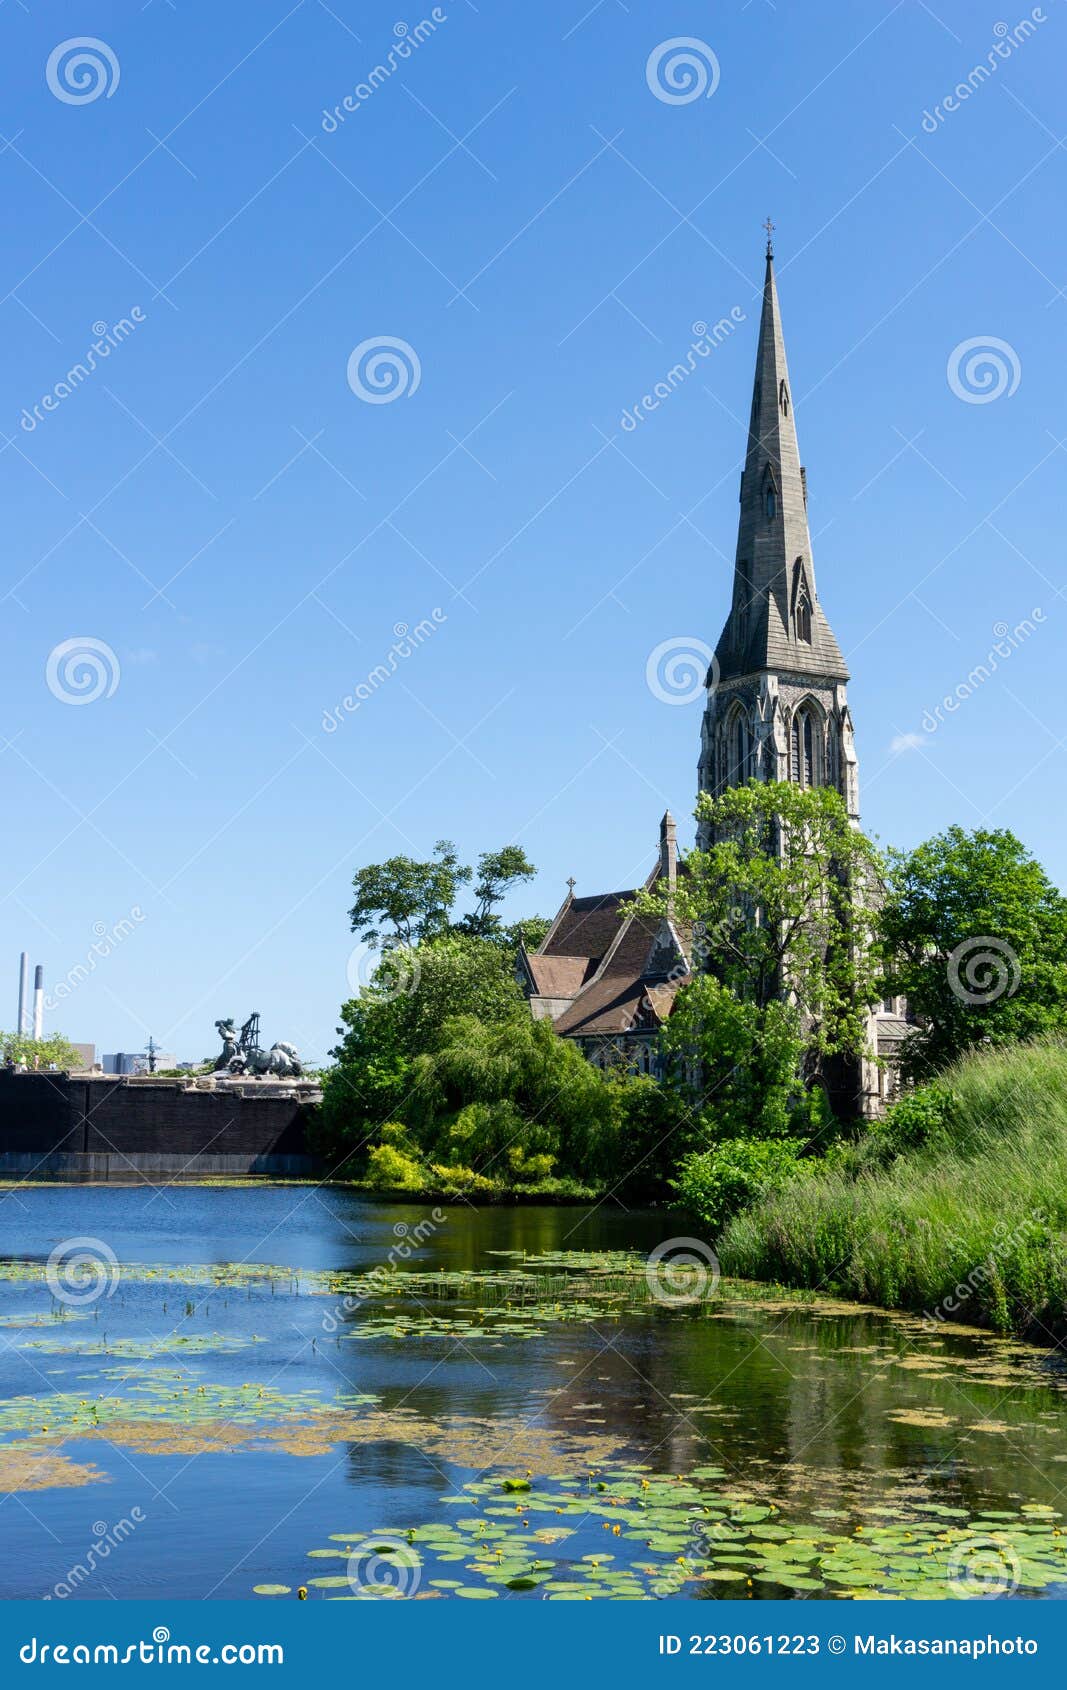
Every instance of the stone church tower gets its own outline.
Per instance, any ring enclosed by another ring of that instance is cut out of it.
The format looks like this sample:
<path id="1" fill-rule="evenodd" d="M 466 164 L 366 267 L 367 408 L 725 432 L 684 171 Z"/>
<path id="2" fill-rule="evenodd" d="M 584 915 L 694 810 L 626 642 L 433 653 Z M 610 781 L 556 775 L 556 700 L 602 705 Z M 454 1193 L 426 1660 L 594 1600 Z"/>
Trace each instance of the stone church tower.
<path id="1" fill-rule="evenodd" d="M 764 289 L 746 459 L 740 487 L 740 515 L 731 607 L 710 667 L 699 767 L 699 789 L 715 796 L 753 778 L 832 786 L 840 793 L 854 822 L 859 818 L 858 771 L 846 691 L 848 671 L 817 594 L 808 522 L 806 477 L 800 461 L 770 240 L 768 240 Z"/>

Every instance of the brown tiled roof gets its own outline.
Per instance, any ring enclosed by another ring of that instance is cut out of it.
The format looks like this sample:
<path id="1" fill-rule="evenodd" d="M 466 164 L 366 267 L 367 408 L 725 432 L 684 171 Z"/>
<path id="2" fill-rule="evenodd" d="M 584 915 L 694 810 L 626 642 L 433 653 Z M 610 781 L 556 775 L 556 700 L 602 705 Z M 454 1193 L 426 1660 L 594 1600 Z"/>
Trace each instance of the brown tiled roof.
<path id="1" fill-rule="evenodd" d="M 583 988 L 569 1007 L 555 1022 L 556 1030 L 562 1034 L 584 1034 L 621 1032 L 629 1025 L 649 988 L 660 986 L 662 975 L 654 979 L 645 975 L 645 966 L 660 924 L 657 918 L 637 917 L 626 923 L 611 954 L 602 965 L 602 971 Z M 653 1000 L 658 1010 L 667 996 L 663 993 Z"/>
<path id="2" fill-rule="evenodd" d="M 586 957 L 599 963 L 618 934 L 620 922 L 619 912 L 622 904 L 636 896 L 634 889 L 578 898 L 572 898 L 562 912 L 554 931 L 550 932 L 538 955 L 549 956 Z"/>
<path id="3" fill-rule="evenodd" d="M 574 1036 L 615 1035 L 632 1029 L 639 1030 L 643 1010 L 650 1009 L 653 1026 L 667 1018 L 682 981 L 651 985 L 643 979 L 629 979 L 620 975 L 606 975 L 580 994 L 577 1000 L 555 1023 L 558 1033 Z"/>
<path id="4" fill-rule="evenodd" d="M 526 958 L 535 993 L 540 996 L 551 997 L 574 997 L 585 982 L 595 970 L 595 960 L 586 956 L 543 955 L 536 953 Z"/>

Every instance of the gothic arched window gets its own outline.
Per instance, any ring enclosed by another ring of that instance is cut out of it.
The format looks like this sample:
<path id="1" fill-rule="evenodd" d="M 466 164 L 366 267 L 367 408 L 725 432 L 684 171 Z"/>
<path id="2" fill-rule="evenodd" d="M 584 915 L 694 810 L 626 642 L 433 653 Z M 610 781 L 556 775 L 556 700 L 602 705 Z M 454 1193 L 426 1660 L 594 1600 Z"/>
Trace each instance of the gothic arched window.
<path id="1" fill-rule="evenodd" d="M 790 780 L 804 787 L 814 787 L 819 781 L 817 729 L 812 710 L 802 707 L 795 712 L 791 725 L 790 740 L 790 759 L 789 776 Z"/>
<path id="2" fill-rule="evenodd" d="M 780 406 L 784 415 L 788 415 L 789 411 L 789 398 L 787 386 L 784 379 L 780 382 L 779 397 Z"/>
<path id="3" fill-rule="evenodd" d="M 795 619 L 797 639 L 810 644 L 812 639 L 812 627 L 811 606 L 807 591 L 806 584 L 802 583 L 797 600 Z"/>
<path id="4" fill-rule="evenodd" d="M 795 637 L 799 640 L 810 644 L 812 639 L 812 605 L 802 558 L 797 558 L 794 568 L 793 586 L 794 620 Z"/>
<path id="5" fill-rule="evenodd" d="M 748 738 L 746 720 L 739 710 L 732 719 L 729 726 L 727 755 L 728 759 L 728 785 L 742 785 L 748 776 Z"/>

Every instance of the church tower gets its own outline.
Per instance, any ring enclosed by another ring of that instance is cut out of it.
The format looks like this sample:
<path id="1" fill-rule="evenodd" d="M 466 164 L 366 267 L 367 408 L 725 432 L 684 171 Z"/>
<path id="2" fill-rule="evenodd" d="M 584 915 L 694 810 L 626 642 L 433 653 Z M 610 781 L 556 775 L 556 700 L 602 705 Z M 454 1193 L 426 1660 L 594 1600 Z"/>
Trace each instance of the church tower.
<path id="1" fill-rule="evenodd" d="M 858 771 L 846 691 L 849 674 L 818 597 L 808 524 L 806 475 L 800 461 L 768 223 L 765 278 L 746 458 L 740 486 L 740 511 L 732 600 L 708 678 L 708 700 L 703 723 L 698 787 L 714 796 L 754 778 L 832 787 L 840 793 L 854 822 L 859 820 Z"/>

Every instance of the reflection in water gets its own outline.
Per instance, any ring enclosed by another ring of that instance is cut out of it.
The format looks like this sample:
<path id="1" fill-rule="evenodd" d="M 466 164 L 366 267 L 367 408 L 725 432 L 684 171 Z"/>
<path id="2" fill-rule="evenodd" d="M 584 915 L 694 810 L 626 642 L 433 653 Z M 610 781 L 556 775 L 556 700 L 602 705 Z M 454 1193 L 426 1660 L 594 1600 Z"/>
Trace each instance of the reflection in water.
<path id="1" fill-rule="evenodd" d="M 347 1531 L 431 1532 L 427 1553 L 450 1559 L 432 1524 L 464 1516 L 443 1501 L 466 1483 L 491 1486 L 470 1492 L 470 1510 L 514 1516 L 520 1536 L 574 1514 L 573 1496 L 501 1504 L 499 1473 L 531 1471 L 533 1482 L 617 1486 L 620 1521 L 656 1478 L 709 1469 L 707 1496 L 742 1495 L 765 1510 L 750 1527 L 769 1543 L 828 1529 L 861 1536 L 875 1521 L 956 1520 L 1059 1508 L 1067 1460 L 1065 1378 L 1038 1350 L 949 1328 L 931 1336 L 909 1319 L 725 1288 L 721 1300 L 673 1309 L 647 1298 L 594 1298 L 580 1319 L 565 1292 L 513 1309 L 480 1280 L 445 1299 L 427 1291 L 348 1298 L 352 1277 L 380 1270 L 484 1274 L 515 1265 L 498 1252 L 647 1251 L 679 1228 L 672 1216 L 544 1207 L 480 1209 L 374 1204 L 346 1192 L 294 1188 L 41 1188 L 0 1195 L 5 1261 L 12 1264 L 0 1278 L 0 1427 L 11 1488 L 22 1489 L 38 1462 L 32 1514 L 9 1509 L 4 1535 L 4 1587 L 9 1595 L 44 1596 L 87 1549 L 93 1526 L 142 1510 L 144 1522 L 77 1595 L 243 1596 L 266 1579 L 292 1587 L 307 1579 L 309 1549 Z M 121 1264 L 114 1289 L 81 1309 L 56 1304 L 40 1270 L 54 1249 L 71 1238 L 100 1240 Z M 584 1507 L 571 1556 L 590 1560 L 610 1535 L 617 1572 L 648 1550 L 643 1530 L 619 1531 Z M 714 1593 L 730 1597 L 743 1555 L 725 1556 Z M 240 1276 L 227 1264 L 267 1264 L 296 1272 Z M 522 1554 L 513 1543 L 486 1565 Z M 1051 1575 L 1036 1586 L 1060 1593 Z M 424 1336 L 430 1319 L 448 1329 Z"/>

